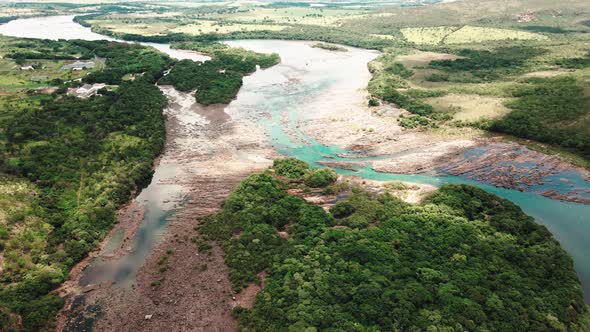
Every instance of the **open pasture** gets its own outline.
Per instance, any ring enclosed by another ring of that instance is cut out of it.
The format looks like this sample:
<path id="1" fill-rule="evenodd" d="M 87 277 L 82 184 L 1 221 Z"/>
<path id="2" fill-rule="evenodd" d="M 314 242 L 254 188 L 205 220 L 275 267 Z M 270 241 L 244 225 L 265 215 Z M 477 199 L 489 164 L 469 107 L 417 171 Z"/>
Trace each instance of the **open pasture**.
<path id="1" fill-rule="evenodd" d="M 179 26 L 169 30 L 169 32 L 178 33 L 186 33 L 191 35 L 195 35 L 215 33 L 220 33 L 222 34 L 243 31 L 278 31 L 283 30 L 286 26 L 266 24 L 253 24 L 231 23 L 220 22 L 204 20 L 200 20 L 187 25 Z"/>
<path id="2" fill-rule="evenodd" d="M 328 9 L 313 7 L 291 7 L 287 8 L 254 8 L 247 11 L 227 14 L 208 16 L 211 18 L 222 18 L 226 20 L 248 23 L 265 23 L 288 24 L 316 25 L 325 26 L 338 26 L 342 20 L 361 17 L 366 12 L 361 10 Z"/>
<path id="3" fill-rule="evenodd" d="M 510 112 L 510 109 L 504 106 L 507 99 L 490 96 L 485 96 L 469 94 L 453 94 L 455 93 L 439 97 L 426 99 L 426 102 L 432 105 L 435 112 L 443 112 L 452 114 L 454 120 L 470 121 L 474 121 L 482 119 L 493 119 L 498 118 Z"/>
<path id="4" fill-rule="evenodd" d="M 495 28 L 471 26 L 466 25 L 460 28 L 456 27 L 443 26 L 439 27 L 430 27 L 408 28 L 401 29 L 402 34 L 407 40 L 416 44 L 423 45 L 456 44 L 481 43 L 490 41 L 509 40 L 531 40 L 542 41 L 550 39 L 547 36 L 536 33 L 518 30 Z"/>

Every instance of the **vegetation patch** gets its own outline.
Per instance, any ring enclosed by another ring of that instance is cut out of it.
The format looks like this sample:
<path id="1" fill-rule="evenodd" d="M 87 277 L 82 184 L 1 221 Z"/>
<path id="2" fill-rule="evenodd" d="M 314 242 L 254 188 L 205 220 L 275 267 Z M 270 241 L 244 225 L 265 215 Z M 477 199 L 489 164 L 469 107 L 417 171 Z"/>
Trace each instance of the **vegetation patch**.
<path id="1" fill-rule="evenodd" d="M 286 7 L 284 8 L 253 8 L 249 10 L 239 12 L 232 14 L 220 16 L 225 19 L 240 22 L 244 22 L 260 24 L 274 23 L 281 24 L 315 25 L 322 26 L 335 26 L 342 20 L 360 17 L 365 11 L 350 9 L 336 9 L 305 7 Z M 212 17 L 215 18 L 214 14 Z"/>
<path id="2" fill-rule="evenodd" d="M 425 52 L 417 51 L 413 53 L 405 55 L 401 55 L 396 58 L 396 61 L 410 67 L 419 66 L 427 66 L 431 61 L 436 60 L 454 60 L 460 57 L 453 54 L 448 53 L 432 52 Z"/>
<path id="3" fill-rule="evenodd" d="M 512 47 L 505 47 L 497 48 L 492 51 L 467 49 L 460 50 L 457 54 L 463 58 L 452 60 L 435 60 L 430 62 L 430 67 L 452 73 L 468 72 L 476 78 L 485 81 L 496 80 L 502 76 L 521 72 L 529 59 L 544 54 L 546 51 L 542 49 L 522 46 L 516 46 Z"/>
<path id="4" fill-rule="evenodd" d="M 204 20 L 200 20 L 187 25 L 182 25 L 169 30 L 170 33 L 185 33 L 191 35 L 198 35 L 216 33 L 222 34 L 243 31 L 241 32 L 256 31 L 279 31 L 285 29 L 286 26 L 266 24 L 246 24 L 232 23 L 220 21 L 220 22 Z"/>
<path id="5" fill-rule="evenodd" d="M 4 209 L 0 229 L 0 267 L 2 274 L 0 281 L 0 305 L 1 319 L 0 331 L 21 318 L 24 331 L 39 331 L 52 319 L 63 304 L 63 299 L 48 293 L 65 280 L 70 268 L 87 254 L 106 234 L 115 220 L 117 208 L 129 199 L 131 193 L 147 183 L 151 177 L 153 160 L 163 147 L 165 132 L 162 112 L 167 100 L 153 83 L 172 61 L 167 56 L 141 46 L 100 41 L 60 41 L 57 45 L 68 54 L 87 54 L 107 59 L 104 68 L 85 76 L 85 80 L 104 83 L 117 82 L 126 74 L 141 72 L 145 74 L 134 81 L 124 82 L 114 91 L 102 91 L 101 95 L 83 99 L 64 95 L 66 88 L 81 83 L 56 80 L 61 85 L 53 94 L 37 95 L 19 95 L 19 100 L 6 100 L 7 109 L 2 109 L 0 141 L 0 153 L 2 157 L 0 183 L 0 204 L 12 207 Z M 33 53 L 44 48 L 47 42 L 30 40 L 27 48 Z"/>
<path id="6" fill-rule="evenodd" d="M 537 224 L 512 203 L 473 187 L 462 185 L 446 185 L 433 194 L 421 205 L 410 205 L 388 194 L 376 196 L 354 188 L 348 198 L 339 202 L 328 212 L 287 193 L 287 184 L 267 173 L 254 175 L 243 181 L 226 201 L 221 212 L 211 217 L 200 229 L 206 236 L 222 243 L 232 283 L 237 290 L 256 280 L 259 272 L 266 271 L 265 288 L 261 290 L 252 309 L 236 308 L 234 312 L 242 329 L 250 331 L 313 330 L 409 330 L 413 328 L 424 330 L 476 329 L 501 330 L 550 330 L 556 326 L 575 331 L 584 331 L 583 317 L 587 311 L 571 259 L 546 228 Z M 283 229 L 289 233 L 289 238 L 281 238 L 277 233 Z M 521 313 L 515 318 L 514 309 Z"/>
<path id="7" fill-rule="evenodd" d="M 584 95 L 584 90 L 574 77 L 567 77 L 544 78 L 531 78 L 527 80 L 527 84 L 514 91 L 515 100 L 509 102 L 505 105 L 512 109 L 511 113 L 493 123 L 491 129 L 496 131 L 508 133 L 519 137 L 531 139 L 576 150 L 586 156 L 590 156 L 590 133 L 587 129 L 590 125 L 587 115 L 590 110 L 588 97 Z"/>
<path id="8" fill-rule="evenodd" d="M 167 75 L 160 79 L 159 84 L 173 85 L 177 90 L 188 91 L 197 90 L 195 95 L 197 102 L 206 105 L 220 103 L 226 104 L 235 98 L 242 84 L 242 76 L 255 72 L 257 66 L 267 68 L 278 63 L 280 59 L 277 54 L 262 54 L 236 48 L 231 48 L 225 44 L 199 43 L 184 43 L 174 45 L 178 48 L 196 50 L 210 54 L 213 59 L 205 62 L 195 62 L 191 60 L 183 60 L 176 64 Z"/>
<path id="9" fill-rule="evenodd" d="M 545 33 L 560 34 L 564 34 L 578 32 L 575 30 L 571 30 L 556 26 L 548 26 L 533 25 L 529 26 L 524 26 L 519 29 L 524 30 L 537 33 Z"/>
<path id="10" fill-rule="evenodd" d="M 324 43 L 316 43 L 311 46 L 314 48 L 319 48 L 331 51 L 347 52 L 349 50 L 345 48 L 337 45 L 336 45 Z"/>
<path id="11" fill-rule="evenodd" d="M 457 27 L 423 27 L 419 28 L 406 28 L 400 29 L 405 39 L 411 42 L 416 44 L 429 45 L 435 45 L 443 43 L 446 37 L 458 29 Z"/>
<path id="12" fill-rule="evenodd" d="M 581 57 L 571 58 L 560 59 L 555 62 L 558 66 L 569 69 L 582 69 L 590 67 L 590 52 L 588 52 L 585 56 Z"/>
<path id="13" fill-rule="evenodd" d="M 404 28 L 400 30 L 407 40 L 413 43 L 424 45 L 452 44 L 479 43 L 490 41 L 507 40 L 547 40 L 549 37 L 537 33 L 524 31 L 496 28 L 469 26 L 457 27 L 443 26 L 440 27 Z"/>

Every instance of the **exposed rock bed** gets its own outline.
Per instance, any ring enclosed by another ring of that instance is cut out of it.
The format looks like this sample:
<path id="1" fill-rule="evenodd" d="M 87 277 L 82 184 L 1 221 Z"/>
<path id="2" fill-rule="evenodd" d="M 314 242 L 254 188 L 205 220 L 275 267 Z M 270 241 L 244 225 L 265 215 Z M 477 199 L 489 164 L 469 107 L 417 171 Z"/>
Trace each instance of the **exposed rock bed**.
<path id="1" fill-rule="evenodd" d="M 234 300 L 221 248 L 213 247 L 211 255 L 200 254 L 191 239 L 199 234 L 194 230 L 201 218 L 218 210 L 221 204 L 237 183 L 252 173 L 267 168 L 276 155 L 266 142 L 265 134 L 243 119 L 236 123 L 223 110 L 223 106 L 216 105 L 205 107 L 195 104 L 192 95 L 179 92 L 170 87 L 160 87 L 171 101 L 165 113 L 167 117 L 167 140 L 165 150 L 156 167 L 156 174 L 163 169 L 162 175 L 153 180 L 165 190 L 169 185 L 180 186 L 180 195 L 163 195 L 157 198 L 164 209 L 177 209 L 177 213 L 168 219 L 166 230 L 130 284 L 119 284 L 105 280 L 89 287 L 83 282 L 88 279 L 84 270 L 96 258 L 107 260 L 119 259 L 133 249 L 134 236 L 142 219 L 142 195 L 120 211 L 119 222 L 97 252 L 72 271 L 70 279 L 60 291 L 67 302 L 58 320 L 58 330 L 83 331 L 91 327 L 97 331 L 234 331 L 237 327 L 230 315 Z M 115 249 L 109 242 L 120 229 L 124 230 L 124 238 Z M 164 255 L 168 256 L 165 270 L 158 262 Z"/>

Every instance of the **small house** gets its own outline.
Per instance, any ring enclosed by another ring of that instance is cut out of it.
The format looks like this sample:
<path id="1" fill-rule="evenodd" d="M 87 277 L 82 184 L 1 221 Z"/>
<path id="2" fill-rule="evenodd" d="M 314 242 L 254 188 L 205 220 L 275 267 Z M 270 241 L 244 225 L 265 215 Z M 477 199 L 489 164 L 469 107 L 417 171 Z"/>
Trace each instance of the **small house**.
<path id="1" fill-rule="evenodd" d="M 63 65 L 61 69 L 64 70 L 77 70 L 90 69 L 95 67 L 95 63 L 91 61 L 86 62 L 78 61 L 77 61 L 72 63 Z"/>

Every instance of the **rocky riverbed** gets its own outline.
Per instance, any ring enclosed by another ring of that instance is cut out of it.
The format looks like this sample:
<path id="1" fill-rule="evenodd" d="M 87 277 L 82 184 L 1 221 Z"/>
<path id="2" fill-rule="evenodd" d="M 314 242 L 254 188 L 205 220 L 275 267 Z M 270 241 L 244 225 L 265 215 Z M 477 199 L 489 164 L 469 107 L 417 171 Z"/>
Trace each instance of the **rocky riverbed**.
<path id="1" fill-rule="evenodd" d="M 200 331 L 223 331 L 235 329 L 235 323 L 230 316 L 233 297 L 220 248 L 213 248 L 212 256 L 198 255 L 195 244 L 190 239 L 198 235 L 195 230 L 200 219 L 216 211 L 224 199 L 238 182 L 250 174 L 268 167 L 276 154 L 268 143 L 263 132 L 243 119 L 237 122 L 223 111 L 224 105 L 204 107 L 195 103 L 192 94 L 179 92 L 170 87 L 160 87 L 171 101 L 165 112 L 167 120 L 167 140 L 164 152 L 157 164 L 153 183 L 131 203 L 120 211 L 119 222 L 97 252 L 74 269 L 69 281 L 60 289 L 67 302 L 60 316 L 58 330 L 79 331 L 92 327 L 98 331 L 153 331 L 167 329 L 174 325 L 175 330 Z M 141 227 L 146 225 L 145 210 L 154 209 L 154 205 L 164 212 L 162 229 L 149 234 L 141 233 Z M 144 260 L 134 256 L 133 265 L 126 265 L 128 257 L 137 251 L 138 236 L 157 236 L 154 247 L 147 248 Z M 160 262 L 164 256 L 168 257 L 165 269 Z M 130 275 L 125 278 L 120 277 L 125 273 Z"/>

